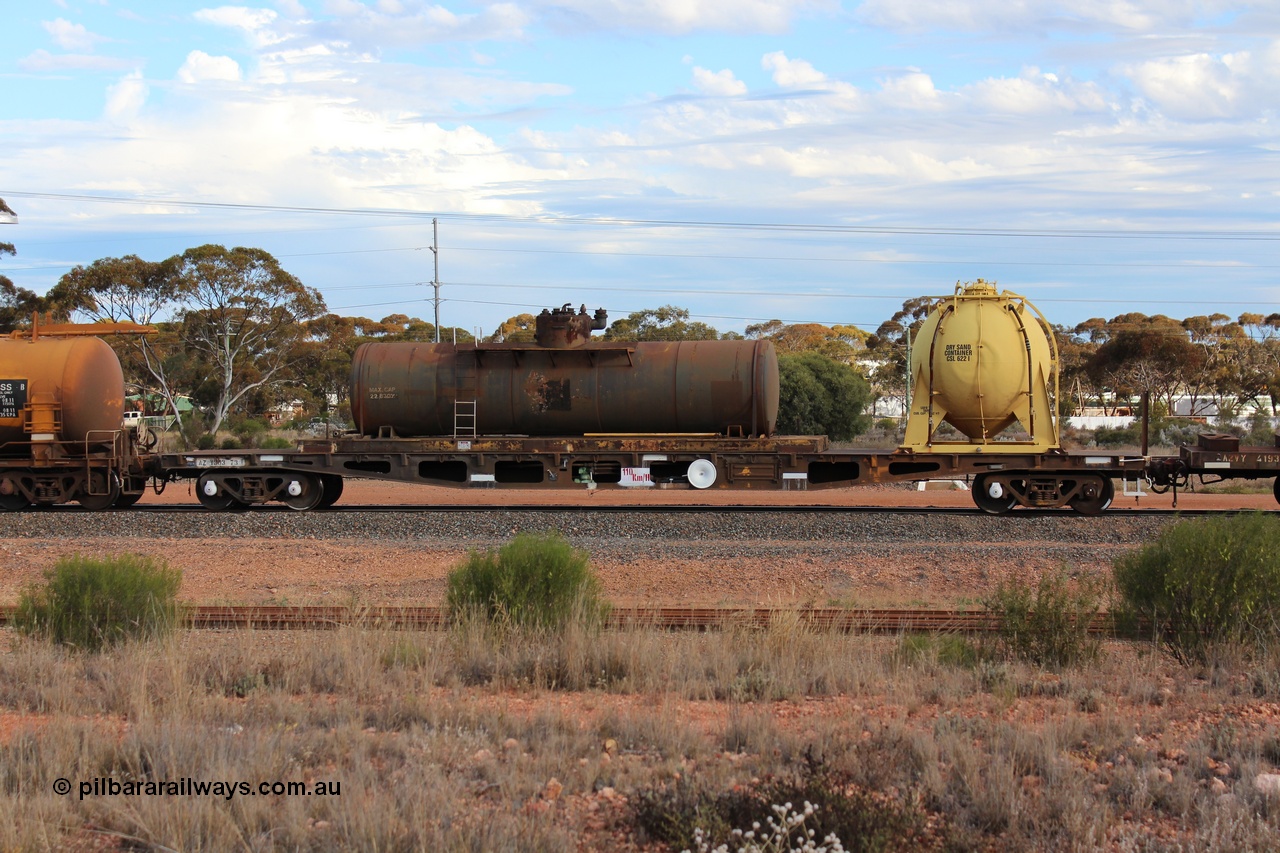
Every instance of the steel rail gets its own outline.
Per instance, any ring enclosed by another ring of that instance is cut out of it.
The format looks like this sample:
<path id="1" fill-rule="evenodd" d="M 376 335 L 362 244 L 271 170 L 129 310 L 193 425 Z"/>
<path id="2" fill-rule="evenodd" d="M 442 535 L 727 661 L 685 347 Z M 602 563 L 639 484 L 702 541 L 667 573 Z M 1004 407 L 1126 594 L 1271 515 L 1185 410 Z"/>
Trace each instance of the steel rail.
<path id="1" fill-rule="evenodd" d="M 981 610 L 937 609 L 883 609 L 740 607 L 648 607 L 612 608 L 606 620 L 606 627 L 615 630 L 641 629 L 684 630 L 768 629 L 773 626 L 802 626 L 811 630 L 851 633 L 888 634 L 911 633 L 991 633 L 1001 629 L 998 615 Z M 389 605 L 373 606 L 308 606 L 248 605 L 240 606 L 196 606 L 182 609 L 182 622 L 192 629 L 325 630 L 348 626 L 376 629 L 441 629 L 450 624 L 446 609 L 438 606 Z M 1114 621 L 1108 614 L 1097 614 L 1088 627 L 1093 635 L 1118 635 Z M 0 607 L 0 625 L 10 625 L 17 607 Z"/>
<path id="2" fill-rule="evenodd" d="M 494 505 L 484 504 L 472 505 L 451 504 L 447 505 L 348 505 L 308 511 L 308 515 L 367 513 L 465 513 L 470 514 L 494 512 L 531 513 L 535 512 L 668 514 L 673 513 L 706 514 L 711 513 L 776 514 L 835 513 L 850 515 L 895 513 L 905 515 L 944 515 L 992 517 L 975 507 L 926 507 L 850 506 L 819 504 L 794 505 L 707 505 L 660 505 L 656 504 L 634 505 L 528 504 Z M 247 509 L 212 512 L 197 504 L 165 504 L 161 505 L 143 505 L 117 510 L 93 511 L 97 515 L 114 513 L 242 515 L 246 513 L 295 513 L 289 507 L 274 504 Z M 1188 517 L 1227 516 L 1259 512 L 1280 513 L 1280 506 L 1273 510 L 1243 509 L 1192 509 L 1136 507 L 1109 509 L 1094 518 L 1126 518 L 1176 515 Z M 1069 508 L 1016 508 L 1005 517 L 1082 517 Z M 16 512 L 86 513 L 92 511 L 71 505 L 24 509 Z"/>

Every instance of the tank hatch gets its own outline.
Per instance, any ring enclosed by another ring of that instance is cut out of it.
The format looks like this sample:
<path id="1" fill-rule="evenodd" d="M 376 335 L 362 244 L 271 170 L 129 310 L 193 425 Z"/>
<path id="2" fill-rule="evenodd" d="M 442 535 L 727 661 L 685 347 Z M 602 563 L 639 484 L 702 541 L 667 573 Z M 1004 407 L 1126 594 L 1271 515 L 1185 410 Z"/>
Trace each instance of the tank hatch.
<path id="1" fill-rule="evenodd" d="M 592 330 L 604 330 L 607 325 L 607 312 L 602 308 L 598 308 L 593 315 L 589 315 L 584 304 L 576 314 L 567 302 L 563 307 L 555 309 L 543 309 L 536 319 L 535 338 L 537 344 L 544 348 L 570 349 L 583 346 L 590 340 Z"/>

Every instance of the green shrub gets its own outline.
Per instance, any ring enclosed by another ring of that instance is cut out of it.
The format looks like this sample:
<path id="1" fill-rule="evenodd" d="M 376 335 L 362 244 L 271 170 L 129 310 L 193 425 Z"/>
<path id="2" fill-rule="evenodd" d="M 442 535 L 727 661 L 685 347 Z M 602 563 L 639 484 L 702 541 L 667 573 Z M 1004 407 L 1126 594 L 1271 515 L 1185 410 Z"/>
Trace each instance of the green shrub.
<path id="1" fill-rule="evenodd" d="M 496 551 L 472 551 L 464 564 L 449 575 L 447 585 L 447 606 L 454 618 L 477 614 L 491 621 L 505 621 L 521 627 L 560 628 L 575 618 L 598 619 L 603 613 L 598 580 L 591 569 L 587 552 L 575 549 L 558 534 L 520 534 Z"/>
<path id="2" fill-rule="evenodd" d="M 176 594 L 181 580 L 181 573 L 147 557 L 128 554 L 106 558 L 95 558 L 76 555 L 59 560 L 52 569 L 45 572 L 45 583 L 32 585 L 22 593 L 15 616 L 15 627 L 24 634 L 46 637 L 56 643 L 86 650 L 96 650 L 129 638 L 159 636 L 171 631 L 177 620 Z"/>
<path id="3" fill-rule="evenodd" d="M 1244 515 L 1183 521 L 1167 528 L 1155 542 L 1118 558 L 1114 564 L 1115 583 L 1126 609 L 1134 616 L 1151 618 L 1169 652 L 1182 663 L 1205 663 L 1214 648 L 1225 644 L 1266 645 L 1280 638 L 1280 519 L 1257 513 Z"/>
<path id="4" fill-rule="evenodd" d="M 259 447 L 263 449 L 293 449 L 293 442 L 286 438 L 278 436 L 270 436 L 260 441 Z"/>
<path id="5" fill-rule="evenodd" d="M 1141 435 L 1141 428 L 1138 423 L 1125 427 L 1110 427 L 1102 426 L 1097 428 L 1094 433 L 1094 441 L 1097 447 L 1112 447 L 1135 446 L 1140 443 Z"/>
<path id="6" fill-rule="evenodd" d="M 904 634 L 896 651 L 897 659 L 907 666 L 937 662 L 938 665 L 969 669 L 975 668 L 982 658 L 982 651 L 967 638 L 958 634 Z"/>
<path id="7" fill-rule="evenodd" d="M 216 439 L 214 435 L 207 433 L 200 435 L 196 441 L 196 447 L 200 450 L 208 450 L 216 448 Z"/>
<path id="8" fill-rule="evenodd" d="M 1065 571 L 1045 572 L 1034 589 L 1023 580 L 1002 581 L 992 595 L 983 600 L 983 607 L 997 618 L 1000 641 L 1006 651 L 1016 658 L 1041 666 L 1056 668 L 1088 662 L 1097 656 L 1101 644 L 1089 635 L 1089 625 L 1100 610 L 1102 596 L 1097 583 L 1083 578 L 1073 584 Z"/>
<path id="9" fill-rule="evenodd" d="M 241 448 L 241 443 L 239 439 L 235 437 L 227 437 L 222 440 L 220 447 L 224 450 L 233 450 Z"/>
<path id="10" fill-rule="evenodd" d="M 265 434 L 269 428 L 266 422 L 253 418 L 241 418 L 228 424 L 230 430 L 247 446 L 253 446 L 258 438 Z"/>

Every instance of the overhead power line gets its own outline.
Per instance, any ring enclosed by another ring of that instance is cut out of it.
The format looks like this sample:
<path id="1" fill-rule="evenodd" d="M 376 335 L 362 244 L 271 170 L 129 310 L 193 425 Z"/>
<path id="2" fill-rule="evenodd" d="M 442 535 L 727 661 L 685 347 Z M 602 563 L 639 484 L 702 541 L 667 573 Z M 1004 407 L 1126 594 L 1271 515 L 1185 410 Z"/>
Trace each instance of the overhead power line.
<path id="1" fill-rule="evenodd" d="M 380 217 L 400 217 L 542 224 L 560 226 L 613 226 L 659 228 L 694 228 L 808 233 L 879 234 L 938 236 L 1086 239 L 1226 240 L 1235 241 L 1280 241 L 1280 231 L 1145 229 L 1020 229 L 932 226 L 855 225 L 807 223 L 708 221 L 611 217 L 579 217 L 555 214 L 538 215 L 487 214 L 400 209 L 354 208 L 204 202 L 173 198 L 134 197 L 0 190 L 5 196 L 37 199 L 133 205 L 164 205 L 205 209 Z"/>
<path id="2" fill-rule="evenodd" d="M 902 293 L 856 293 L 791 291 L 781 294 L 776 291 L 696 288 L 661 288 L 645 285 L 632 287 L 586 284 L 539 284 L 523 282 L 517 284 L 474 281 L 448 281 L 450 285 L 458 287 L 524 291 L 538 290 L 610 293 L 663 295 L 751 296 L 765 298 L 785 297 L 788 301 L 799 298 L 901 302 L 915 295 Z M 1273 301 L 1263 299 L 1234 301 L 1226 300 L 1190 300 L 1174 298 L 1152 299 L 1131 298 L 1112 299 L 1036 297 L 1035 303 L 1145 305 L 1233 306 L 1275 306 Z M 423 282 L 396 282 L 327 287 L 322 289 L 326 292 L 403 289 L 421 287 Z M 925 295 L 944 298 L 950 295 L 944 291 Z M 449 301 L 471 301 L 454 299 Z"/>

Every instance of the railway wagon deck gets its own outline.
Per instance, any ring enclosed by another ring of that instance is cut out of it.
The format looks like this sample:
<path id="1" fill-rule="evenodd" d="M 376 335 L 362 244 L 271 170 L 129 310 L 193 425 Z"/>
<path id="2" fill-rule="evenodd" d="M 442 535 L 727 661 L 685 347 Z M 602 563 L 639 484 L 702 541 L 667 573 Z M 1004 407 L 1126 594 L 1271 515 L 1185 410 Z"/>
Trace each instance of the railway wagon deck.
<path id="1" fill-rule="evenodd" d="M 833 450 L 825 436 L 727 438 L 708 435 L 614 435 L 563 437 L 400 438 L 341 437 L 325 441 L 302 441 L 292 450 L 230 450 L 164 454 L 156 464 L 167 479 L 195 479 L 200 503 L 211 509 L 233 509 L 277 500 L 301 510 L 330 506 L 341 492 L 342 479 L 349 476 L 462 488 L 549 489 L 636 489 L 659 488 L 790 490 L 826 489 L 927 480 L 972 479 L 979 508 L 1000 515 L 1018 505 L 1041 507 L 1069 506 L 1088 515 L 1105 509 L 1114 494 L 1113 480 L 1145 477 L 1145 459 L 1117 454 L 1079 454 L 1059 452 L 923 453 L 907 450 Z"/>

